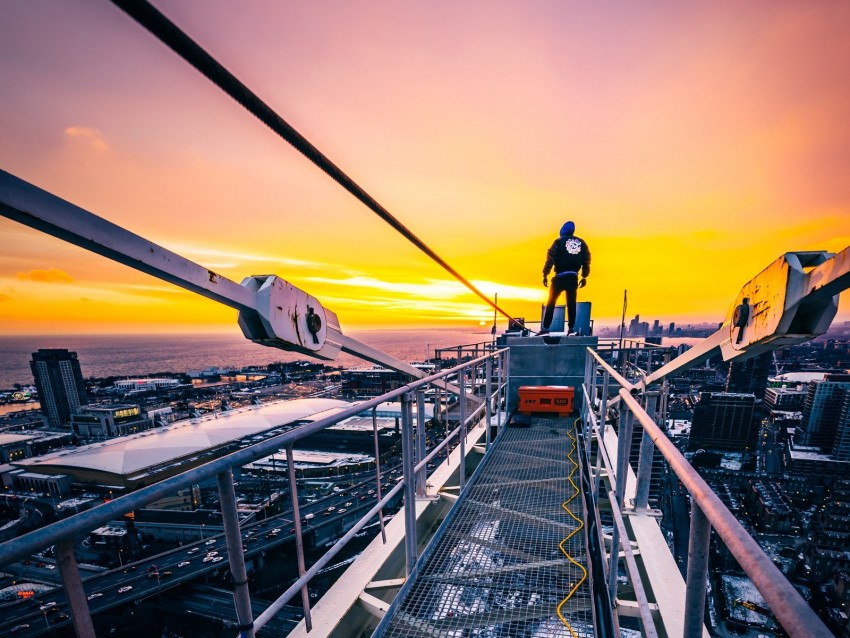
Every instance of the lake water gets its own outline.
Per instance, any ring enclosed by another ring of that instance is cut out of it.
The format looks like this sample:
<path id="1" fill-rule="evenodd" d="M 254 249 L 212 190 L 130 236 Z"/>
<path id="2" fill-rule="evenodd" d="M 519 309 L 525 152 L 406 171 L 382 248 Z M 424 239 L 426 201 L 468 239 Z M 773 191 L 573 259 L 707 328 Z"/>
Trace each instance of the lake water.
<path id="1" fill-rule="evenodd" d="M 32 353 L 41 348 L 63 348 L 77 352 L 84 377 L 133 376 L 168 372 L 179 373 L 211 367 L 239 368 L 246 366 L 309 359 L 306 355 L 288 352 L 252 343 L 238 334 L 177 335 L 88 335 L 66 336 L 0 336 L 0 389 L 10 389 L 13 384 L 32 385 L 33 379 L 29 364 Z M 406 362 L 434 357 L 434 349 L 490 341 L 490 328 L 476 330 L 440 329 L 401 329 L 349 330 L 346 334 Z M 342 353 L 337 360 L 327 364 L 348 367 L 366 364 L 362 360 Z"/>

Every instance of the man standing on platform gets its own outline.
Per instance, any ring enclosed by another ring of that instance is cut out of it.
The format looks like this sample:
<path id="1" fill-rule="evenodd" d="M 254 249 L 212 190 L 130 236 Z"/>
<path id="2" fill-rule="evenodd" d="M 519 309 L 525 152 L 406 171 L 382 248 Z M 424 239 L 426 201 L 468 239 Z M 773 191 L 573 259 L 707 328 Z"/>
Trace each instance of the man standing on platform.
<path id="1" fill-rule="evenodd" d="M 541 330 L 538 334 L 544 335 L 549 333 L 549 328 L 553 319 L 554 309 L 561 292 L 566 292 L 567 310 L 568 334 L 573 336 L 576 317 L 576 300 L 577 288 L 583 287 L 590 272 L 591 254 L 585 241 L 574 235 L 575 225 L 572 221 L 566 221 L 560 231 L 560 237 L 556 239 L 548 250 L 543 270 L 543 286 L 548 287 L 548 273 L 554 268 L 555 275 L 552 281 Z"/>

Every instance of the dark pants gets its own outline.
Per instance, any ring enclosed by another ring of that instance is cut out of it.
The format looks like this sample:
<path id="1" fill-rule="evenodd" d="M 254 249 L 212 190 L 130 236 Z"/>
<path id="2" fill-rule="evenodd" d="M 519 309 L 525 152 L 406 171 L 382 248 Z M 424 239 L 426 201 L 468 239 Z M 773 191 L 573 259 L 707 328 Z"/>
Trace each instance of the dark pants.
<path id="1" fill-rule="evenodd" d="M 551 324 L 554 312 L 554 308 L 561 293 L 565 291 L 566 297 L 568 332 L 572 332 L 574 327 L 576 316 L 576 296 L 578 281 L 578 275 L 575 273 L 563 273 L 565 274 L 556 275 L 552 280 L 549 287 L 549 296 L 545 312 L 542 328 L 548 330 Z"/>

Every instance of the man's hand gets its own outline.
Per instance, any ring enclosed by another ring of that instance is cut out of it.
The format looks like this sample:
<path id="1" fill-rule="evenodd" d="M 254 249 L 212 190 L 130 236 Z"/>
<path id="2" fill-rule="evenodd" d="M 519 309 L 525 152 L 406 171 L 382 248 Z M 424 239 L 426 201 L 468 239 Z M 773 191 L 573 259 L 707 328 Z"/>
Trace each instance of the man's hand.
<path id="1" fill-rule="evenodd" d="M 545 275 L 543 277 L 543 285 L 544 287 L 548 287 L 548 277 L 549 276 Z"/>
<path id="2" fill-rule="evenodd" d="M 578 288 L 583 288 L 586 284 L 586 278 L 584 277 L 582 277 L 579 282 L 578 284 Z"/>

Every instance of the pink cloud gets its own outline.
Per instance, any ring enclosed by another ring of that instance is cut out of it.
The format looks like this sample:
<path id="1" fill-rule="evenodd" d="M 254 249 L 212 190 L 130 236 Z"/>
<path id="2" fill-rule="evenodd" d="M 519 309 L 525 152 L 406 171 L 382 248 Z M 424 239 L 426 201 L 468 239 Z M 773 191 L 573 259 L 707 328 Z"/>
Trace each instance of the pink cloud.
<path id="1" fill-rule="evenodd" d="M 66 128 L 64 132 L 68 137 L 85 141 L 92 147 L 98 150 L 103 151 L 108 150 L 108 146 L 104 140 L 102 134 L 99 130 L 89 127 L 71 126 Z"/>

